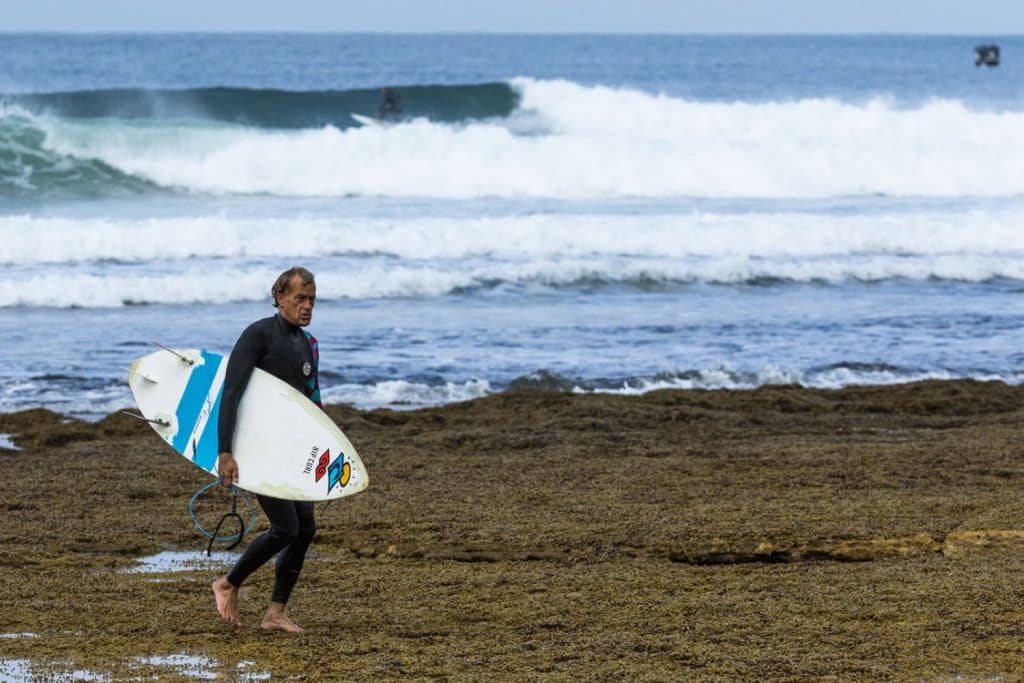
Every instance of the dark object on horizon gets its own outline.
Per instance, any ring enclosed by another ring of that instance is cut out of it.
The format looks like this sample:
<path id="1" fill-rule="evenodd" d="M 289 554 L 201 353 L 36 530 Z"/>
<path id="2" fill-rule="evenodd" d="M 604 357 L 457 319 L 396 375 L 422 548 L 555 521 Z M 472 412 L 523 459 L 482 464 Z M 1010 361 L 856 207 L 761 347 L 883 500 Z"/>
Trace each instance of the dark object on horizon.
<path id="1" fill-rule="evenodd" d="M 401 99 L 390 87 L 384 87 L 381 91 L 383 100 L 378 107 L 377 116 L 378 120 L 389 120 L 398 119 L 402 113 Z"/>
<path id="2" fill-rule="evenodd" d="M 992 44 L 980 45 L 975 47 L 976 56 L 975 63 L 976 67 L 983 65 L 990 67 L 998 66 L 1000 61 L 1000 49 L 998 45 Z"/>

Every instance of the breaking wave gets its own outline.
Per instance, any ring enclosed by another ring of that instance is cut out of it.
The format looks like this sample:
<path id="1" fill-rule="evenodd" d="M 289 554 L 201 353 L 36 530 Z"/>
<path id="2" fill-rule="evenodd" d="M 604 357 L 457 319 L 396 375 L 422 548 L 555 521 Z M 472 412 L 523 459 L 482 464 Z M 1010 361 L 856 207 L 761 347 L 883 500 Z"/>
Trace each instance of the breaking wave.
<path id="1" fill-rule="evenodd" d="M 505 84 L 403 88 L 406 119 L 393 125 L 356 127 L 351 113 L 371 112 L 379 94 L 372 90 L 333 92 L 248 91 L 222 88 L 182 91 L 103 91 L 9 97 L 0 112 L 0 196 L 109 196 L 166 189 L 188 193 L 342 197 L 365 196 L 461 199 L 485 197 L 578 199 L 707 197 L 712 198 L 824 198 L 841 196 L 982 197 L 1024 195 L 1019 160 L 1024 153 L 1024 111 L 978 111 L 957 100 L 936 100 L 906 109 L 880 98 L 863 104 L 820 98 L 789 102 L 707 102 L 569 82 L 516 79 Z"/>
<path id="2" fill-rule="evenodd" d="M 258 128 L 287 129 L 317 128 L 329 125 L 339 128 L 358 127 L 351 113 L 374 116 L 381 101 L 381 92 L 375 89 L 303 91 L 216 87 L 173 90 L 133 89 L 109 89 L 33 94 L 9 95 L 0 100 L 35 114 L 71 119 L 176 120 L 210 120 Z M 507 82 L 465 85 L 414 85 L 394 88 L 400 96 L 403 115 L 445 122 L 504 117 L 510 114 L 517 106 L 518 94 Z"/>
<path id="3" fill-rule="evenodd" d="M 538 289 L 624 287 L 639 290 L 655 290 L 700 284 L 774 286 L 796 283 L 876 282 L 889 280 L 1024 281 L 1024 208 L 951 211 L 944 210 L 843 215 L 807 213 L 536 214 L 483 217 L 328 218 L 321 215 L 280 218 L 234 217 L 226 214 L 142 219 L 0 215 L 0 264 L 9 276 L 0 281 L 0 306 L 113 307 L 135 304 L 207 303 L 249 301 L 261 296 L 283 257 L 306 263 L 318 272 L 346 274 L 321 279 L 320 297 L 358 299 L 465 295 L 502 288 Z"/>

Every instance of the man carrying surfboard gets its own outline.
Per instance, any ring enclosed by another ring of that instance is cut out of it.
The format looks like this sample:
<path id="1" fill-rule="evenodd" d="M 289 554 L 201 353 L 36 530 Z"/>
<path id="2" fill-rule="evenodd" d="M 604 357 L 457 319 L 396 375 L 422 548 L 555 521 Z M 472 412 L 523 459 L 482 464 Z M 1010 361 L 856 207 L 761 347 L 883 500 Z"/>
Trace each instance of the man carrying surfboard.
<path id="1" fill-rule="evenodd" d="M 318 351 L 316 339 L 302 329 L 310 324 L 316 297 L 316 286 L 313 274 L 305 268 L 295 266 L 283 272 L 270 289 L 277 314 L 253 323 L 239 337 L 228 361 L 218 423 L 219 450 L 218 471 L 223 485 L 228 488 L 238 481 L 239 468 L 246 465 L 236 461 L 232 449 L 239 403 L 254 368 L 260 368 L 296 388 L 321 407 L 317 369 Z M 257 494 L 257 500 L 271 523 L 271 529 L 253 540 L 231 570 L 212 584 L 217 610 L 223 620 L 234 625 L 240 625 L 238 598 L 239 589 L 245 579 L 274 556 L 278 555 L 274 587 L 269 605 L 261 622 L 262 629 L 301 633 L 302 629 L 286 615 L 285 608 L 300 573 L 307 550 L 316 530 L 312 502 L 284 500 Z"/>

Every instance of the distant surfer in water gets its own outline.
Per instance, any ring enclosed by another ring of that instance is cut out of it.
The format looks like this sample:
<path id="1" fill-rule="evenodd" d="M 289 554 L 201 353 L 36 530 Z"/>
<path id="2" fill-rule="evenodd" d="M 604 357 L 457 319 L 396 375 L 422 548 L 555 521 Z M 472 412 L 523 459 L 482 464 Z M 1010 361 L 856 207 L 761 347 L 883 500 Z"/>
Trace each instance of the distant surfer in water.
<path id="1" fill-rule="evenodd" d="M 218 471 L 224 486 L 229 487 L 238 481 L 239 467 L 246 465 L 236 461 L 231 451 L 239 402 L 254 368 L 258 367 L 301 391 L 321 408 L 318 379 L 318 348 L 316 339 L 302 329 L 310 324 L 316 297 L 314 274 L 303 267 L 294 267 L 280 274 L 271 289 L 273 304 L 278 310 L 277 314 L 253 323 L 241 334 L 232 351 L 226 371 L 218 427 L 219 444 Z M 228 574 L 215 580 L 212 586 L 218 612 L 224 621 L 240 626 L 238 599 L 239 589 L 245 579 L 278 553 L 275 581 L 270 602 L 261 622 L 262 629 L 301 633 L 302 629 L 286 615 L 285 608 L 303 565 L 305 555 L 316 530 L 312 502 L 291 501 L 257 494 L 257 500 L 271 523 L 271 529 L 253 540 Z"/>
<path id="2" fill-rule="evenodd" d="M 378 108 L 377 118 L 382 121 L 396 120 L 400 118 L 402 113 L 401 98 L 389 87 L 385 87 L 381 89 L 383 100 Z"/>

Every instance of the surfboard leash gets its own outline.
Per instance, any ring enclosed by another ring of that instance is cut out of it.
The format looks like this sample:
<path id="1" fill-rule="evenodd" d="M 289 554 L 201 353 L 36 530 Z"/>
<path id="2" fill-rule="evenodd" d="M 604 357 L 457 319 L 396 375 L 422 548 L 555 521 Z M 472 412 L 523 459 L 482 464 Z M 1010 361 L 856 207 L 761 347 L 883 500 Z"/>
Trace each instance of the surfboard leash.
<path id="1" fill-rule="evenodd" d="M 231 487 L 231 510 L 223 515 L 212 532 L 206 529 L 197 518 L 194 508 L 197 499 L 211 489 L 221 485 L 220 480 L 215 480 L 199 488 L 191 497 L 188 506 L 188 510 L 193 523 L 200 532 L 209 539 L 206 551 L 207 557 L 211 555 L 212 547 L 215 542 L 222 543 L 231 543 L 223 549 L 230 550 L 234 548 L 240 543 L 244 536 L 256 523 L 258 515 L 249 497 L 241 490 L 234 486 Z M 233 535 L 218 536 L 224 523 L 231 518 L 237 522 L 239 531 Z M 239 497 L 250 514 L 248 525 L 237 509 Z"/>

